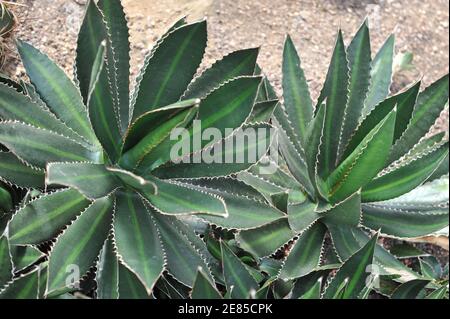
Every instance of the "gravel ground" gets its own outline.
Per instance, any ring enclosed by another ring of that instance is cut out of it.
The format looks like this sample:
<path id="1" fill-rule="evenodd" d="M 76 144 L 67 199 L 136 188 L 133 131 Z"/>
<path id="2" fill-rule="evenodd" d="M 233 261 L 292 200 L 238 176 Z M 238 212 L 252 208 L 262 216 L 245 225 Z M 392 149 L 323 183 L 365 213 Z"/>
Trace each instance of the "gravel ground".
<path id="1" fill-rule="evenodd" d="M 413 51 L 415 69 L 397 75 L 394 80 L 393 93 L 414 80 L 421 78 L 426 86 L 449 71 L 449 0 L 250 0 L 122 0 L 129 19 L 132 48 L 132 75 L 136 74 L 145 54 L 170 24 L 183 15 L 188 15 L 189 21 L 208 17 L 209 46 L 206 56 L 206 66 L 228 52 L 248 47 L 261 47 L 259 63 L 280 94 L 282 49 L 286 33 L 290 34 L 297 46 L 313 96 L 317 97 L 326 74 L 337 30 L 342 27 L 347 43 L 367 15 L 369 19 L 373 49 L 378 49 L 386 37 L 394 32 L 397 39 L 397 52 Z M 15 6 L 14 10 L 18 16 L 17 37 L 30 42 L 45 52 L 71 74 L 75 49 L 76 37 L 83 15 L 86 0 L 16 0 L 24 6 Z M 23 77 L 25 72 L 13 52 L 5 71 L 14 77 Z M 438 122 L 438 129 L 448 131 L 448 111 Z M 443 262 L 448 261 L 448 252 L 436 249 Z"/>

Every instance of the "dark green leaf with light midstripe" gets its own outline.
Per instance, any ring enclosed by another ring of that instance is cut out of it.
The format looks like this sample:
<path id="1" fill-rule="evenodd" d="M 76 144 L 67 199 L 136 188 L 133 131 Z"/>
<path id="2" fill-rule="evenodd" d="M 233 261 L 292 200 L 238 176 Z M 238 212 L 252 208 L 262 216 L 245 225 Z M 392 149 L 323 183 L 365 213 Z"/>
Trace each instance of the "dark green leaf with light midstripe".
<path id="1" fill-rule="evenodd" d="M 392 77 L 394 55 L 395 35 L 390 35 L 376 55 L 372 63 L 371 74 L 371 84 L 364 105 L 361 118 L 365 118 L 372 110 L 372 109 L 382 101 L 389 95 Z"/>
<path id="2" fill-rule="evenodd" d="M 308 86 L 304 73 L 302 69 L 300 59 L 295 48 L 295 46 L 290 36 L 287 36 L 284 47 L 283 58 L 283 92 L 285 108 L 293 127 L 295 130 L 303 146 L 305 145 L 306 132 L 308 125 L 312 119 L 313 113 L 313 108 Z"/>
<path id="3" fill-rule="evenodd" d="M 338 154 L 340 159 L 344 150 L 352 135 L 359 123 L 365 101 L 370 83 L 371 61 L 371 49 L 368 22 L 369 21 L 365 20 L 351 42 L 347 50 L 348 62 L 350 73 L 348 91 L 349 89 L 347 104 L 345 110 L 345 114 L 340 138 Z"/>
<path id="4" fill-rule="evenodd" d="M 61 229 L 83 211 L 90 203 L 84 196 L 77 191 L 72 189 L 68 189 L 45 195 L 44 195 L 33 201 L 17 211 L 9 225 L 9 237 L 11 244 L 16 245 L 38 244 L 49 239 L 58 234 Z"/>
<path id="5" fill-rule="evenodd" d="M 440 206 L 425 208 L 420 208 L 416 211 L 412 211 L 408 209 L 403 209 L 396 207 L 389 207 L 389 204 L 385 205 L 381 204 L 369 204 L 363 205 L 363 224 L 372 229 L 381 229 L 382 234 L 387 234 L 398 237 L 408 238 L 425 236 L 442 229 L 448 225 L 449 221 L 449 216 L 448 205 L 441 207 Z"/>
<path id="6" fill-rule="evenodd" d="M 291 204 L 288 205 L 288 218 L 290 226 L 293 230 L 299 233 L 304 231 L 307 228 L 314 222 L 321 217 L 316 211 L 317 205 L 316 203 L 312 202 L 308 199 L 305 199 L 305 201 L 301 203 Z"/>
<path id="7" fill-rule="evenodd" d="M 221 199 L 206 192 L 194 189 L 192 186 L 185 184 L 166 181 L 153 178 L 149 180 L 157 186 L 157 194 L 148 191 L 142 192 L 142 195 L 147 198 L 156 209 L 164 214 L 169 214 L 169 215 L 201 213 L 215 215 L 222 217 L 227 215 L 227 212 L 225 204 Z"/>
<path id="8" fill-rule="evenodd" d="M 101 152 L 94 152 L 89 150 L 78 143 L 56 133 L 24 124 L 19 122 L 0 122 L 0 142 L 6 146 L 16 155 L 23 160 L 32 165 L 43 168 L 50 162 L 62 162 L 87 161 L 97 163 L 102 162 Z"/>
<path id="9" fill-rule="evenodd" d="M 241 231 L 237 236 L 237 240 L 243 249 L 259 257 L 269 256 L 284 245 L 288 243 L 296 235 L 290 228 L 287 218 L 282 218 L 274 222 L 255 229 Z"/>
<path id="10" fill-rule="evenodd" d="M 45 55 L 29 44 L 19 41 L 18 44 L 18 49 L 25 67 L 30 78 L 40 96 L 45 102 L 52 112 L 67 125 L 95 146 L 98 146 L 98 141 L 91 126 L 82 98 L 78 89 L 74 84 L 60 68 Z"/>
<path id="11" fill-rule="evenodd" d="M 0 290 L 1 290 L 3 286 L 13 278 L 13 265 L 11 256 L 9 246 L 8 240 L 6 236 L 1 236 L 0 239 Z"/>
<path id="12" fill-rule="evenodd" d="M 87 104 L 88 97 L 90 92 L 92 71 L 96 58 L 100 44 L 107 39 L 107 35 L 102 15 L 94 0 L 89 0 L 87 6 L 83 21 L 78 34 L 75 63 L 75 71 L 81 94 L 83 98 L 83 102 Z"/>
<path id="13" fill-rule="evenodd" d="M 33 101 L 30 97 L 18 92 L 12 88 L 2 84 L 0 84 L 0 117 L 4 120 L 11 120 L 23 122 L 37 127 L 50 130 L 68 137 L 84 145 L 88 145 L 85 139 L 78 134 L 63 123 L 40 102 Z"/>
<path id="14" fill-rule="evenodd" d="M 221 295 L 215 286 L 210 280 L 204 273 L 200 268 L 197 273 L 197 276 L 195 280 L 191 294 L 191 299 L 222 299 Z"/>
<path id="15" fill-rule="evenodd" d="M 202 98 L 224 83 L 234 78 L 242 76 L 251 76 L 254 72 L 259 51 L 257 47 L 251 49 L 241 50 L 233 52 L 219 60 L 192 82 L 183 96 L 183 100 L 194 98 Z"/>
<path id="16" fill-rule="evenodd" d="M 396 121 L 396 126 L 393 141 L 392 139 L 391 144 L 398 139 L 406 128 L 410 120 L 420 86 L 420 81 L 406 91 L 397 95 L 395 95 L 381 102 L 367 115 L 359 126 L 346 147 L 342 160 L 344 159 L 353 152 L 355 148 L 359 145 L 366 135 L 392 111 L 396 106 L 397 110 Z"/>
<path id="17" fill-rule="evenodd" d="M 146 289 L 142 283 L 133 272 L 123 265 L 119 263 L 119 299 L 149 299 L 149 295 L 147 293 Z"/>
<path id="18" fill-rule="evenodd" d="M 324 242 L 324 238 L 327 228 L 322 223 L 318 222 L 312 226 L 301 234 L 299 238 L 292 247 L 280 273 L 280 278 L 288 280 L 302 277 L 312 272 L 320 264 L 321 260 L 322 247 Z"/>
<path id="19" fill-rule="evenodd" d="M 23 246 L 11 245 L 11 253 L 15 271 L 21 270 L 35 263 L 40 259 L 46 255 L 38 249 L 33 246 L 27 245 L 28 246 Z"/>
<path id="20" fill-rule="evenodd" d="M 194 76 L 202 60 L 205 51 L 207 40 L 206 21 L 202 21 L 196 23 L 185 25 L 178 28 L 169 33 L 159 42 L 157 47 L 153 50 L 147 59 L 138 87 L 136 100 L 133 106 L 133 119 L 137 118 L 144 113 L 153 109 L 174 103 L 179 100 Z"/>
<path id="21" fill-rule="evenodd" d="M 98 69 L 93 68 L 91 77 L 92 81 L 91 86 L 92 86 L 88 96 L 87 106 L 92 126 L 100 142 L 113 163 L 117 160 L 121 151 L 121 147 L 122 141 L 116 111 L 114 108 L 114 104 L 112 92 L 109 81 L 106 61 L 104 60 L 105 54 L 101 52 L 104 51 L 103 44 L 101 44 L 97 56 L 95 63 L 99 65 Z"/>
<path id="22" fill-rule="evenodd" d="M 359 145 L 338 167 L 327 180 L 328 196 L 331 202 L 337 203 L 345 199 L 370 182 L 379 172 L 384 166 L 389 153 L 391 144 L 385 142 L 392 140 L 395 128 L 395 124 L 396 110 L 393 110 L 367 135 Z"/>
<path id="23" fill-rule="evenodd" d="M 345 115 L 345 108 L 347 104 L 348 86 L 349 74 L 345 46 L 343 40 L 342 32 L 339 31 L 334 52 L 324 87 L 321 93 L 326 99 L 326 108 L 322 142 L 320 147 L 319 160 L 319 168 L 318 173 L 323 178 L 329 177 L 329 175 L 337 165 L 336 160 L 338 154 L 338 150 L 341 128 Z"/>
<path id="24" fill-rule="evenodd" d="M 240 299 L 244 299 L 249 298 L 252 291 L 256 291 L 258 288 L 258 284 L 252 276 L 246 267 L 242 262 L 225 243 L 221 241 L 222 261 L 223 274 L 225 279 L 226 287 L 228 292 L 232 298 Z"/>
<path id="25" fill-rule="evenodd" d="M 392 199 L 407 193 L 426 181 L 447 157 L 449 152 L 448 147 L 448 142 L 433 151 L 418 158 L 405 165 L 395 169 L 373 180 L 363 188 L 362 195 L 362 200 L 365 202 L 374 202 Z"/>
<path id="26" fill-rule="evenodd" d="M 119 295 L 119 264 L 115 249 L 111 236 L 104 244 L 99 256 L 99 260 L 97 264 L 96 278 L 95 279 L 98 285 L 97 288 L 97 298 L 102 299 L 118 299 Z M 124 277 L 123 280 L 127 280 Z"/>
<path id="27" fill-rule="evenodd" d="M 447 74 L 420 93 L 409 124 L 402 137 L 395 144 L 390 155 L 388 163 L 391 163 L 407 153 L 414 145 L 418 143 L 421 138 L 427 134 L 445 107 L 449 97 L 449 75 Z"/>
<path id="28" fill-rule="evenodd" d="M 164 255 L 156 227 L 151 215 L 140 196 L 133 192 L 125 191 L 116 193 L 116 213 L 114 221 L 114 225 L 115 241 L 118 253 L 121 257 L 124 264 L 132 270 L 143 283 L 146 287 L 149 294 L 164 269 Z"/>
<path id="29" fill-rule="evenodd" d="M 71 271 L 75 265 L 80 275 L 84 275 L 94 264 L 105 241 L 111 228 L 113 217 L 113 205 L 114 199 L 110 197 L 105 197 L 97 200 L 76 219 L 58 239 L 53 248 L 49 258 L 48 280 L 46 294 L 57 291 L 67 287 L 72 283 L 66 278 Z"/>
<path id="30" fill-rule="evenodd" d="M 121 181 L 110 171 L 103 165 L 86 163 L 51 163 L 47 165 L 46 185 L 59 185 L 71 187 L 76 189 L 86 197 L 92 199 L 100 198 L 108 195 L 116 189 L 122 186 Z"/>
<path id="31" fill-rule="evenodd" d="M 0 152 L 0 178 L 20 187 L 29 188 L 37 188 L 42 189 L 44 186 L 44 172 L 30 167 L 26 165 L 22 162 L 13 154 L 9 152 Z"/>
<path id="32" fill-rule="evenodd" d="M 118 115 L 122 132 L 125 131 L 129 124 L 129 98 L 130 76 L 130 47 L 129 32 L 127 24 L 127 18 L 124 12 L 123 6 L 120 0 L 99 0 L 98 5 L 103 14 L 104 21 L 106 24 L 109 43 L 108 56 L 108 69 L 114 94 L 115 105 Z"/>
<path id="33" fill-rule="evenodd" d="M 0 299 L 38 299 L 39 285 L 39 273 L 38 269 L 33 271 L 16 279 L 8 285 L 5 289 L 0 292 Z"/>
<path id="34" fill-rule="evenodd" d="M 167 269 L 169 273 L 186 286 L 191 287 L 193 286 L 198 268 L 201 267 L 207 274 L 211 278 L 212 278 L 207 264 L 205 260 L 205 256 L 202 256 L 197 249 L 188 239 L 188 237 L 181 233 L 176 223 L 182 223 L 175 218 L 170 216 L 165 216 L 153 211 L 152 214 L 155 220 L 160 233 L 161 239 L 166 256 L 167 265 Z"/>
<path id="35" fill-rule="evenodd" d="M 342 299 L 357 299 L 361 292 L 366 286 L 367 277 L 371 274 L 367 271 L 367 267 L 373 263 L 374 252 L 378 237 L 376 234 L 367 244 L 347 260 L 339 269 L 328 285 L 323 296 L 326 299 L 333 298 L 343 283 L 347 281 L 346 287 L 342 294 Z"/>

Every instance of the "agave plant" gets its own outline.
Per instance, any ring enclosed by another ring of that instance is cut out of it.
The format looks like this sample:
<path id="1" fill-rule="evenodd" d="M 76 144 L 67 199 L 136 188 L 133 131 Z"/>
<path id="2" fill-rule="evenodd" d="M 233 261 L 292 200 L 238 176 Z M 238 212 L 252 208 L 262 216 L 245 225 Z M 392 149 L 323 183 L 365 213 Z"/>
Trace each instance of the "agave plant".
<path id="1" fill-rule="evenodd" d="M 33 197 L 29 195 L 15 212 L 2 239 L 2 262 L 9 267 L 1 267 L 2 283 L 8 282 L 0 297 L 51 297 L 75 290 L 83 277 L 92 279 L 94 271 L 97 284 L 96 296 L 100 298 L 125 298 L 149 296 L 163 273 L 188 287 L 192 286 L 199 266 L 212 281 L 205 243 L 182 221 L 184 216 L 194 214 L 205 219 L 226 219 L 229 225 L 255 224 L 255 215 L 265 223 L 276 220 L 283 214 L 268 205 L 261 205 L 261 212 L 254 212 L 253 200 L 242 200 L 234 193 L 221 193 L 213 189 L 200 189 L 178 178 L 230 175 L 254 165 L 248 159 L 238 164 L 195 164 L 177 163 L 171 156 L 171 150 L 178 141 L 169 138 L 174 128 L 186 128 L 188 135 L 182 137 L 190 142 L 196 132 L 192 120 L 201 120 L 203 128 L 215 127 L 224 132 L 226 128 L 235 129 L 231 133 L 202 142 L 193 154 L 180 152 L 179 158 L 188 157 L 235 137 L 235 131 L 244 126 L 268 129 L 270 125 L 258 122 L 274 107 L 273 92 L 268 92 L 256 63 L 258 49 L 243 50 L 229 54 L 196 77 L 207 43 L 206 21 L 191 23 L 182 18 L 158 41 L 147 57 L 133 91 L 129 90 L 129 37 L 126 18 L 120 0 L 101 0 L 97 3 L 89 1 L 79 36 L 73 81 L 43 53 L 27 43 L 18 40 L 18 50 L 32 84 L 23 84 L 21 91 L 7 84 L 0 84 L 0 143 L 8 149 L 0 154 L 0 177 L 18 189 L 37 189 L 45 192 Z M 41 254 L 36 255 L 36 247 L 47 254 L 46 262 L 20 273 L 14 258 L 15 250 L 29 248 L 33 257 L 42 259 Z M 233 147 L 231 155 L 243 154 L 249 147 L 267 151 L 271 136 L 264 136 L 243 148 Z M 232 189 L 235 181 L 227 178 L 220 187 Z M 12 262 L 5 256 L 13 255 Z"/>
<path id="2" fill-rule="evenodd" d="M 430 136 L 428 132 L 448 103 L 448 74 L 420 92 L 420 81 L 399 93 L 389 96 L 394 52 L 394 36 L 390 36 L 372 60 L 368 24 L 364 22 L 348 46 L 344 45 L 343 32 L 339 31 L 325 84 L 314 108 L 296 49 L 291 38 L 287 36 L 283 58 L 283 83 L 284 103 L 275 110 L 273 120 L 279 131 L 280 159 L 276 174 L 263 174 L 257 166 L 238 174 L 238 178 L 258 190 L 270 202 L 286 212 L 285 216 L 269 225 L 239 232 L 238 239 L 241 247 L 259 257 L 269 256 L 287 243 L 291 244 L 280 275 L 285 281 L 305 277 L 321 266 L 325 239 L 331 237 L 339 263 L 348 260 L 369 241 L 370 232 L 379 230 L 383 236 L 406 239 L 429 235 L 447 228 L 449 223 L 448 198 L 448 142 L 443 139 L 444 133 Z M 408 268 L 378 244 L 375 249 L 374 262 L 387 275 L 396 275 L 396 281 L 421 280 L 422 276 Z M 362 292 L 355 289 L 351 297 L 357 297 Z"/>

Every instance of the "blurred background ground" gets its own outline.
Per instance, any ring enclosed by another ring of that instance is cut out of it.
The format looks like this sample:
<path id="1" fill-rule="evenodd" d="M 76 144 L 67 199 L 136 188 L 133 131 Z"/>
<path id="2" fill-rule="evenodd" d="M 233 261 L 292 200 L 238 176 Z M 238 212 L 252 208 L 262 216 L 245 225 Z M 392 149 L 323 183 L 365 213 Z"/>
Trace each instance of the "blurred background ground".
<path id="1" fill-rule="evenodd" d="M 156 39 L 179 17 L 187 14 L 189 21 L 208 17 L 209 46 L 206 56 L 207 64 L 234 50 L 250 47 L 261 47 L 259 63 L 280 94 L 282 49 L 286 33 L 290 34 L 297 46 L 313 96 L 317 97 L 325 77 L 332 51 L 337 30 L 342 27 L 347 43 L 367 15 L 369 22 L 374 53 L 393 31 L 397 39 L 397 52 L 413 52 L 415 69 L 400 73 L 395 77 L 392 91 L 395 92 L 417 79 L 423 78 L 424 85 L 428 85 L 449 71 L 449 0 L 219 0 L 123 0 L 131 32 L 132 54 L 132 74 L 136 74 L 144 58 Z M 19 5 L 12 7 L 18 18 L 18 25 L 14 35 L 35 45 L 54 59 L 71 74 L 77 34 L 84 12 L 86 0 L 11 0 Z M 4 71 L 12 77 L 23 77 L 25 72 L 13 50 Z M 438 122 L 438 129 L 448 131 L 448 111 Z M 448 261 L 448 252 L 437 250 L 437 254 Z"/>

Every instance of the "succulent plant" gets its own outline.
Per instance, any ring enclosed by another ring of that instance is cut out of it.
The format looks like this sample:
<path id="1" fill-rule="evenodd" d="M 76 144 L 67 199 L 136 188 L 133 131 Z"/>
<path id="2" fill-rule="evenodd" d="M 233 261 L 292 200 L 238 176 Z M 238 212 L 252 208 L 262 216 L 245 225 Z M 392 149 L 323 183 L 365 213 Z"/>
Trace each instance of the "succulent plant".
<path id="1" fill-rule="evenodd" d="M 9 280 L 0 297 L 56 297 L 77 289 L 80 279 L 96 277 L 97 287 L 96 295 L 100 298 L 149 297 L 164 271 L 185 286 L 192 286 L 199 266 L 212 281 L 205 244 L 182 220 L 193 213 L 202 218 L 226 219 L 230 225 L 254 223 L 255 212 L 250 209 L 253 202 L 242 200 L 236 194 L 196 188 L 183 180 L 189 177 L 227 175 L 244 170 L 254 164 L 247 159 L 237 164 L 177 164 L 171 157 L 171 150 L 177 142 L 169 137 L 174 128 L 186 128 L 188 142 L 195 133 L 193 119 L 202 120 L 203 129 L 216 126 L 224 134 L 227 127 L 235 130 L 228 134 L 205 142 L 193 151 L 199 152 L 234 138 L 236 130 L 244 126 L 268 129 L 271 125 L 260 122 L 275 105 L 266 91 L 256 63 L 258 49 L 243 50 L 229 54 L 195 77 L 203 58 L 207 42 L 206 21 L 191 23 L 182 18 L 158 41 L 147 57 L 133 91 L 129 90 L 130 65 L 127 21 L 120 0 L 100 0 L 97 4 L 90 0 L 79 35 L 73 81 L 43 53 L 28 43 L 18 40 L 18 50 L 32 84 L 0 84 L 0 143 L 7 149 L 0 153 L 0 177 L 18 189 L 42 190 L 42 194 L 27 196 L 15 212 L 2 239 L 2 257 L 13 256 L 13 267 L 2 267 L 2 283 Z M 11 272 L 20 268 L 14 263 L 14 251 L 28 248 L 31 255 L 40 260 L 39 265 L 21 273 Z M 265 136 L 242 147 L 234 146 L 232 155 L 245 154 L 248 147 L 267 151 L 271 137 Z M 282 214 L 266 204 L 260 213 L 265 222 L 273 221 Z M 232 189 L 234 181 L 228 178 L 221 187 Z M 42 254 L 35 255 L 36 246 L 48 256 L 42 264 Z M 193 155 L 180 152 L 179 157 Z"/>
<path id="2" fill-rule="evenodd" d="M 287 36 L 283 58 L 283 83 L 284 103 L 275 110 L 272 120 L 278 130 L 281 157 L 278 161 L 279 167 L 275 174 L 265 174 L 256 166 L 238 174 L 238 179 L 255 188 L 270 202 L 286 212 L 285 216 L 270 224 L 240 232 L 237 239 L 242 248 L 259 257 L 269 256 L 287 243 L 291 243 L 279 277 L 286 280 L 298 280 L 310 274 L 323 264 L 324 239 L 331 237 L 338 263 L 348 260 L 369 241 L 371 231 L 380 231 L 382 236 L 405 239 L 431 235 L 448 227 L 448 144 L 443 133 L 431 136 L 428 133 L 448 102 L 448 74 L 420 92 L 420 81 L 396 95 L 390 95 L 390 90 L 395 36 L 390 36 L 372 61 L 368 23 L 364 22 L 348 46 L 344 45 L 343 35 L 339 30 L 326 81 L 314 108 L 304 73 L 292 39 Z M 374 264 L 380 267 L 384 275 L 394 275 L 396 281 L 423 280 L 423 276 L 407 267 L 377 243 L 374 256 Z"/>

